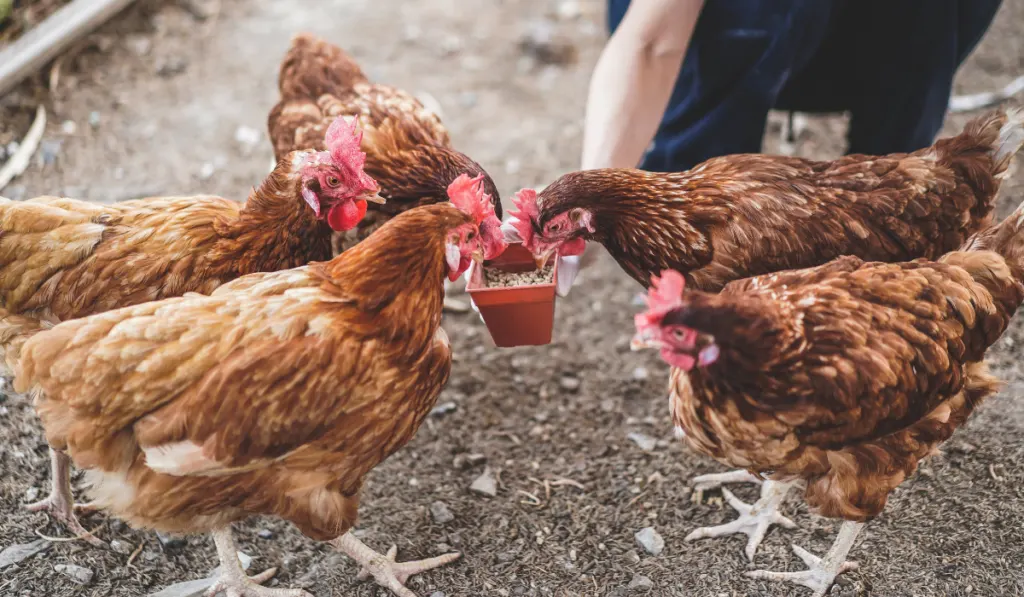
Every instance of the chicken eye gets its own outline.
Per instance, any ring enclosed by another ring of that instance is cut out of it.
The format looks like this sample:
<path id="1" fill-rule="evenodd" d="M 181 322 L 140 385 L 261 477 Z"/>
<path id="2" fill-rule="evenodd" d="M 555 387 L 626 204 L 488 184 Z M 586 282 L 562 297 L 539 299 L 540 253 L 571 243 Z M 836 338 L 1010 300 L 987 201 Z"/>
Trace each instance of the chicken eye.
<path id="1" fill-rule="evenodd" d="M 676 328 L 672 330 L 672 335 L 675 340 L 681 341 L 685 338 L 685 333 L 681 328 Z"/>
<path id="2" fill-rule="evenodd" d="M 470 241 L 474 239 L 476 235 L 476 231 L 469 231 L 466 236 L 466 241 Z"/>
<path id="3" fill-rule="evenodd" d="M 561 224 L 560 222 L 556 222 L 549 225 L 549 230 L 552 232 L 558 232 L 561 228 Z"/>
<path id="4" fill-rule="evenodd" d="M 327 178 L 327 182 L 328 186 L 332 187 L 336 187 L 340 185 L 340 181 L 337 177 L 333 176 L 328 176 Z"/>

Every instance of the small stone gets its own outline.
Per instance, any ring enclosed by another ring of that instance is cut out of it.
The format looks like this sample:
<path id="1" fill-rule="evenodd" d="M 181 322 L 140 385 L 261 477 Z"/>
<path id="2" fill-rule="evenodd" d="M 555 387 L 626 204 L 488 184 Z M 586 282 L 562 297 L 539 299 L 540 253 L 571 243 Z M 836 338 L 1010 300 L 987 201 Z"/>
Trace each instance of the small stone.
<path id="1" fill-rule="evenodd" d="M 157 530 L 156 534 L 159 541 L 164 549 L 175 549 L 183 547 L 187 545 L 187 540 L 185 537 L 165 534 Z"/>
<path id="2" fill-rule="evenodd" d="M 647 368 L 642 366 L 639 366 L 633 369 L 632 375 L 633 379 L 639 381 L 643 381 L 649 379 L 649 372 Z"/>
<path id="3" fill-rule="evenodd" d="M 187 59 L 179 55 L 171 55 L 157 61 L 156 68 L 156 74 L 162 77 L 169 78 L 183 73 L 187 70 L 188 64 Z"/>
<path id="4" fill-rule="evenodd" d="M 580 17 L 583 11 L 578 1 L 574 0 L 566 0 L 558 4 L 557 11 L 557 15 L 560 20 L 573 20 Z"/>
<path id="5" fill-rule="evenodd" d="M 73 581 L 79 584 L 84 585 L 88 584 L 92 580 L 94 573 L 91 569 L 71 564 L 59 564 L 54 566 L 54 570 L 67 576 Z"/>
<path id="6" fill-rule="evenodd" d="M 137 56 L 142 57 L 147 55 L 150 53 L 152 46 L 151 40 L 147 37 L 140 35 L 132 35 L 134 36 L 129 36 L 126 42 L 128 48 Z"/>
<path id="7" fill-rule="evenodd" d="M 634 576 L 629 583 L 627 588 L 632 592 L 643 592 L 650 591 L 654 586 L 653 581 L 648 577 L 641 575 L 634 575 Z"/>
<path id="8" fill-rule="evenodd" d="M 15 544 L 7 547 L 0 551 L 0 570 L 12 565 L 20 562 L 36 554 L 49 549 L 52 544 L 48 541 L 44 539 L 40 539 L 26 544 Z"/>
<path id="9" fill-rule="evenodd" d="M 257 534 L 259 538 L 269 540 L 274 538 L 274 532 L 268 529 L 260 529 Z"/>
<path id="10" fill-rule="evenodd" d="M 435 591 L 428 596 L 431 597 L 446 597 L 445 593 L 441 591 Z"/>
<path id="11" fill-rule="evenodd" d="M 476 453 L 469 454 L 458 454 L 453 460 L 453 465 L 456 469 L 463 470 L 486 463 L 487 458 L 484 454 Z"/>
<path id="12" fill-rule="evenodd" d="M 77 131 L 77 124 L 71 120 L 67 120 L 62 123 L 61 128 L 63 134 L 68 135 L 74 135 Z"/>
<path id="13" fill-rule="evenodd" d="M 580 388 L 581 382 L 578 377 L 570 376 L 562 376 L 559 381 L 559 384 L 562 389 L 571 392 L 575 392 Z"/>
<path id="14" fill-rule="evenodd" d="M 660 555 L 664 548 L 664 540 L 653 527 L 646 527 L 635 533 L 634 537 L 638 545 L 644 549 L 648 553 L 654 556 Z"/>
<path id="15" fill-rule="evenodd" d="M 253 128 L 246 126 L 239 126 L 236 130 L 234 139 L 239 146 L 241 152 L 244 156 L 248 156 L 259 142 L 261 137 L 260 132 Z"/>
<path id="16" fill-rule="evenodd" d="M 216 15 L 219 9 L 217 3 L 210 0 L 179 0 L 179 4 L 197 21 L 204 21 Z"/>
<path id="17" fill-rule="evenodd" d="M 640 293 L 636 293 L 631 301 L 631 305 L 637 307 L 647 307 L 646 295 Z"/>
<path id="18" fill-rule="evenodd" d="M 457 404 L 454 402 L 445 402 L 434 407 L 430 412 L 430 416 L 438 417 L 457 411 Z"/>
<path id="19" fill-rule="evenodd" d="M 41 142 L 41 159 L 44 166 L 48 166 L 55 163 L 61 151 L 63 140 L 48 139 Z"/>
<path id="20" fill-rule="evenodd" d="M 101 122 L 101 114 L 97 111 L 93 111 L 89 113 L 88 121 L 90 126 L 94 129 L 98 128 Z"/>
<path id="21" fill-rule="evenodd" d="M 455 54 L 462 50 L 464 43 L 460 37 L 453 35 L 449 35 L 441 40 L 440 46 L 443 54 L 448 55 Z"/>
<path id="22" fill-rule="evenodd" d="M 13 156 L 18 151 L 20 147 L 20 143 L 16 141 L 10 141 L 6 146 L 6 151 L 7 155 Z"/>
<path id="23" fill-rule="evenodd" d="M 538 64 L 563 66 L 573 63 L 576 59 L 577 51 L 570 38 L 558 33 L 553 23 L 547 19 L 531 23 L 524 34 L 520 37 L 519 44 L 520 51 Z"/>
<path id="24" fill-rule="evenodd" d="M 133 550 L 131 545 L 125 542 L 118 539 L 114 539 L 110 541 L 110 546 L 113 551 L 119 554 L 123 555 L 127 555 L 131 554 Z"/>
<path id="25" fill-rule="evenodd" d="M 26 490 L 24 495 L 25 501 L 30 503 L 38 500 L 40 493 L 40 489 L 36 487 L 31 487 Z"/>
<path id="26" fill-rule="evenodd" d="M 208 180 L 213 177 L 216 171 L 214 164 L 207 162 L 202 165 L 199 174 L 199 178 L 202 180 Z"/>
<path id="27" fill-rule="evenodd" d="M 650 452 L 654 450 L 657 446 L 657 440 L 639 432 L 632 432 L 627 435 L 627 438 L 633 442 L 642 450 Z"/>
<path id="28" fill-rule="evenodd" d="M 434 522 L 438 524 L 445 524 L 454 520 L 455 516 L 446 504 L 440 501 L 435 501 L 430 505 L 429 510 Z"/>
<path id="29" fill-rule="evenodd" d="M 492 472 L 488 466 L 481 475 L 474 480 L 470 486 L 470 490 L 478 494 L 493 497 L 497 495 L 497 484 Z"/>

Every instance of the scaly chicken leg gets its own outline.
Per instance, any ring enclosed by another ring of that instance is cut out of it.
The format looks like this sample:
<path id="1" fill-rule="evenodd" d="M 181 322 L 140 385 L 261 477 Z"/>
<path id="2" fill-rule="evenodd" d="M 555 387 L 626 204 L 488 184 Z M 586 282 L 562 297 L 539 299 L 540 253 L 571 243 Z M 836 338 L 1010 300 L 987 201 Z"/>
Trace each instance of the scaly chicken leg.
<path id="1" fill-rule="evenodd" d="M 413 592 L 404 586 L 409 577 L 422 572 L 445 565 L 458 559 L 461 554 L 451 553 L 412 562 L 396 563 L 397 547 L 393 545 L 385 555 L 381 555 L 367 546 L 349 532 L 341 537 L 330 541 L 331 545 L 343 552 L 357 562 L 362 568 L 357 578 L 362 579 L 372 575 L 378 584 L 390 590 L 400 597 L 417 597 Z"/>
<path id="2" fill-rule="evenodd" d="M 857 536 L 863 528 L 865 523 L 846 521 L 842 526 L 833 545 L 823 559 L 818 557 L 796 545 L 792 545 L 793 552 L 803 560 L 809 569 L 805 571 L 795 572 L 776 572 L 760 570 L 747 572 L 746 576 L 756 579 L 791 582 L 805 586 L 814 591 L 813 597 L 824 597 L 838 575 L 857 568 L 858 564 L 845 560 Z"/>
<path id="3" fill-rule="evenodd" d="M 749 538 L 745 551 L 749 560 L 753 561 L 755 554 L 771 525 L 776 524 L 788 529 L 795 529 L 797 526 L 795 522 L 781 514 L 779 509 L 789 491 L 800 482 L 780 482 L 768 480 L 763 482 L 760 499 L 752 505 L 746 503 L 739 499 L 727 489 L 722 488 L 723 495 L 728 503 L 740 513 L 740 517 L 726 524 L 710 527 L 702 527 L 695 530 L 686 537 L 685 542 L 708 537 L 717 537 L 741 533 L 746 534 Z"/>
<path id="4" fill-rule="evenodd" d="M 73 533 L 79 538 L 84 539 L 95 546 L 104 548 L 106 544 L 83 527 L 75 514 L 74 510 L 92 510 L 88 504 L 82 505 L 75 504 L 72 493 L 70 479 L 70 473 L 71 459 L 64 453 L 50 448 L 52 490 L 49 496 L 41 501 L 25 505 L 26 510 L 37 512 L 46 512 L 55 519 L 61 522 Z"/>
<path id="5" fill-rule="evenodd" d="M 215 530 L 212 534 L 221 564 L 218 580 L 205 592 L 206 597 L 213 597 L 222 590 L 227 597 L 313 597 L 308 592 L 297 589 L 272 589 L 260 586 L 276 574 L 277 568 L 271 568 L 251 577 L 247 576 L 238 558 L 237 549 L 230 527 Z"/>

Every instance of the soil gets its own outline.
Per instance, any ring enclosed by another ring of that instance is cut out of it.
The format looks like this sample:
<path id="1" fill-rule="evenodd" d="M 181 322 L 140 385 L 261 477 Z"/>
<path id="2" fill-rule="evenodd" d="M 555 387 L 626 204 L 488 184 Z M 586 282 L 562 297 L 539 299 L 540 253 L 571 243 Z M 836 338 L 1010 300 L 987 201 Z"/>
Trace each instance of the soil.
<path id="1" fill-rule="evenodd" d="M 665 399 L 667 368 L 654 353 L 630 353 L 629 343 L 639 287 L 602 254 L 569 296 L 559 300 L 554 342 L 549 346 L 496 350 L 475 313 L 445 317 L 456 360 L 451 381 L 415 440 L 368 476 L 357 532 L 380 552 L 395 542 L 402 561 L 459 549 L 463 560 L 409 581 L 419 596 L 804 596 L 808 591 L 744 578 L 747 569 L 800 570 L 803 564 L 789 551 L 793 542 L 821 555 L 831 543 L 839 523 L 810 515 L 795 497 L 785 508 L 800 529 L 772 529 L 752 565 L 742 553 L 745 537 L 682 542 L 695 527 L 734 519 L 716 491 L 693 504 L 687 479 L 724 468 L 674 442 Z M 266 114 L 276 99 L 277 64 L 293 33 L 310 30 L 350 49 L 375 79 L 436 97 L 455 142 L 494 175 L 505 198 L 520 187 L 543 185 L 577 166 L 584 98 L 590 71 L 605 37 L 603 2 L 523 0 L 467 4 L 461 0 L 374 0 L 171 2 L 141 0 L 66 57 L 60 84 L 52 94 L 39 94 L 45 72 L 0 101 L 0 142 L 21 138 L 38 101 L 47 102 L 49 155 L 2 192 L 8 197 L 58 193 L 105 202 L 158 193 L 216 193 L 241 200 L 267 172 L 272 150 L 264 135 Z M 841 596 L 1004 596 L 1024 594 L 1024 375 L 1017 346 L 1024 344 L 1024 317 L 989 352 L 991 366 L 1006 385 L 943 449 L 894 493 L 883 515 L 869 524 L 851 554 L 861 565 L 835 589 Z M 54 542 L 49 551 L 0 571 L 0 596 L 138 596 L 205 575 L 217 564 L 211 541 L 198 536 L 177 547 L 100 515 L 84 519 L 103 539 L 123 542 L 124 552 L 94 549 L 81 542 Z M 64 531 L 19 505 L 49 487 L 45 441 L 26 397 L 0 396 L 0 548 Z M 278 587 L 305 587 L 319 597 L 390 595 L 372 584 L 357 581 L 355 564 L 276 519 L 253 519 L 237 527 L 240 548 L 254 557 L 253 570 L 279 566 Z M 1024 0 L 1006 0 L 989 34 L 956 79 L 959 94 L 994 90 L 1024 71 Z M 841 154 L 845 118 L 812 116 L 797 141 L 796 154 L 827 158 Z M 1021 157 L 1001 193 L 1000 216 L 1024 198 Z M 664 552 L 650 556 L 634 541 L 634 533 L 650 525 L 665 539 Z M 53 568 L 59 564 L 80 564 L 96 573 L 84 587 Z M 495 498 L 468 489 L 487 466 L 497 478 Z M 536 51 L 537 29 L 575 51 Z M 944 132 L 956 133 L 971 115 L 951 115 Z M 768 131 L 767 151 L 779 151 L 778 126 Z M 757 490 L 737 485 L 736 494 L 751 501 Z"/>
<path id="2" fill-rule="evenodd" d="M 496 268 L 485 268 L 484 273 L 485 283 L 488 288 L 493 288 L 548 284 L 552 283 L 554 279 L 554 267 L 553 263 L 549 263 L 539 270 L 534 270 L 527 272 L 509 272 Z"/>

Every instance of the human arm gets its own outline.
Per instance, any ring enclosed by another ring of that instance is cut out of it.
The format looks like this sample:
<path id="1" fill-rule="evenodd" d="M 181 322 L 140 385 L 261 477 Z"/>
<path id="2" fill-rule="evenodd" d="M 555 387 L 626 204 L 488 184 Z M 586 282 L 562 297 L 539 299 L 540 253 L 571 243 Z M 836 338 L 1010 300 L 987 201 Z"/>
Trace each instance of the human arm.
<path id="1" fill-rule="evenodd" d="M 636 167 L 657 130 L 667 105 L 681 67 L 704 0 L 633 0 L 620 25 L 608 41 L 595 68 L 590 84 L 586 111 L 581 169 Z"/>

